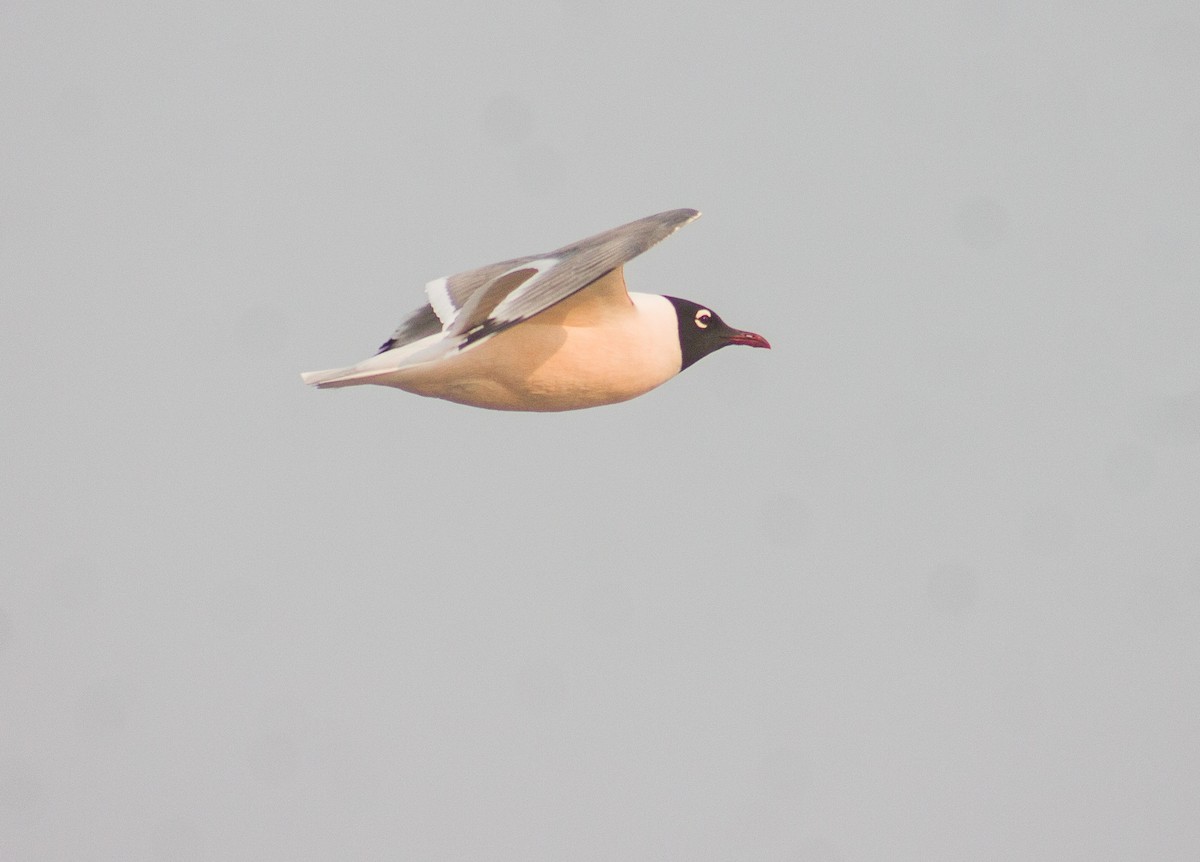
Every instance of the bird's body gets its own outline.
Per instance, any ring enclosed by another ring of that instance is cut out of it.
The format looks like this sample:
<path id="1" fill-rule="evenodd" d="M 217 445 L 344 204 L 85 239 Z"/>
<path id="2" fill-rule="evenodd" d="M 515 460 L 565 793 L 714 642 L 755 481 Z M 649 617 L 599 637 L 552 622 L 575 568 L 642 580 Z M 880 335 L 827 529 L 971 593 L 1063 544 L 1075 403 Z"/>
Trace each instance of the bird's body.
<path id="1" fill-rule="evenodd" d="M 450 356 L 446 360 L 399 369 L 371 382 L 473 406 L 504 410 L 557 411 L 584 408 L 622 401 L 641 395 L 674 376 L 681 369 L 681 354 L 677 343 L 658 336 L 662 333 L 673 335 L 676 325 L 672 305 L 663 297 L 633 293 L 628 307 L 609 316 L 604 327 L 557 321 L 557 307 L 499 334 L 477 348 Z"/>
<path id="2" fill-rule="evenodd" d="M 302 374 L 304 381 L 324 389 L 373 383 L 477 407 L 538 412 L 572 410 L 625 401 L 657 387 L 702 356 L 726 344 L 769 346 L 760 336 L 728 328 L 710 311 L 687 301 L 664 296 L 627 292 L 621 265 L 699 215 L 693 210 L 678 210 L 634 222 L 545 255 L 513 260 L 431 282 L 426 289 L 430 304 L 411 315 L 375 356 L 348 368 Z"/>

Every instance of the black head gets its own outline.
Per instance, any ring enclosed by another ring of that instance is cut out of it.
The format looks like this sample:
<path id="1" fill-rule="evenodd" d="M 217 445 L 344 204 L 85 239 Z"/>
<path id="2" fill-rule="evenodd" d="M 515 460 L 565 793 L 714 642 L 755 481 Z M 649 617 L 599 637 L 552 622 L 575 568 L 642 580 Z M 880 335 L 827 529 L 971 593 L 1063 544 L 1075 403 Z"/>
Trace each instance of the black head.
<path id="1" fill-rule="evenodd" d="M 727 325 L 718 315 L 707 308 L 691 301 L 667 296 L 668 300 L 674 305 L 678 319 L 679 337 L 682 355 L 682 370 L 710 353 L 729 345 L 741 345 L 753 347 L 770 348 L 768 341 L 758 334 L 735 329 Z"/>

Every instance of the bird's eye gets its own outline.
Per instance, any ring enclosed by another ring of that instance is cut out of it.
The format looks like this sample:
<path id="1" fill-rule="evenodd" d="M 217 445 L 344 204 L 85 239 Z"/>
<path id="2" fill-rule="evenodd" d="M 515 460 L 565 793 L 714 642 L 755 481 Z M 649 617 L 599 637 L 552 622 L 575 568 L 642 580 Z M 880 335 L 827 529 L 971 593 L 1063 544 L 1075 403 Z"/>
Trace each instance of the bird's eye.
<path id="1" fill-rule="evenodd" d="M 694 318 L 696 326 L 703 329 L 708 327 L 712 318 L 712 313 L 706 309 L 701 309 L 696 312 L 695 319 Z"/>

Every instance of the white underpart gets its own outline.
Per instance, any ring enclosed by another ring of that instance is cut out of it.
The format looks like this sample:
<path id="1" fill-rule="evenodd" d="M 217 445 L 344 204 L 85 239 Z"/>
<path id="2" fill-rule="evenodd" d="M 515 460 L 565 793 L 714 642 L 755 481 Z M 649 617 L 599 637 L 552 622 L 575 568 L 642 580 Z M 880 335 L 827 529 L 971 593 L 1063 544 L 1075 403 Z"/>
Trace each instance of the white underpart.
<path id="1" fill-rule="evenodd" d="M 539 271 L 522 283 L 499 303 L 488 317 L 492 319 L 504 319 L 515 303 L 532 286 L 553 269 L 555 265 L 559 263 L 560 258 L 544 258 L 520 264 L 514 267 L 497 278 L 498 280 L 514 272 L 529 269 L 535 269 Z"/>
<path id="2" fill-rule="evenodd" d="M 457 311 L 453 303 L 448 290 L 448 277 L 442 277 L 426 283 L 425 290 L 431 306 L 442 323 L 444 329 L 448 327 L 454 318 Z"/>
<path id="3" fill-rule="evenodd" d="M 645 334 L 642 342 L 644 359 L 648 366 L 662 368 L 669 367 L 670 371 L 663 380 L 678 373 L 682 366 L 682 355 L 679 337 L 678 315 L 673 303 L 663 295 L 630 292 L 629 296 L 635 307 L 640 322 L 639 326 Z"/>
<path id="4" fill-rule="evenodd" d="M 648 339 L 658 348 L 663 346 L 667 349 L 678 351 L 678 316 L 673 303 L 663 295 L 629 292 L 629 296 L 641 318 L 645 321 L 644 326 L 648 334 Z"/>

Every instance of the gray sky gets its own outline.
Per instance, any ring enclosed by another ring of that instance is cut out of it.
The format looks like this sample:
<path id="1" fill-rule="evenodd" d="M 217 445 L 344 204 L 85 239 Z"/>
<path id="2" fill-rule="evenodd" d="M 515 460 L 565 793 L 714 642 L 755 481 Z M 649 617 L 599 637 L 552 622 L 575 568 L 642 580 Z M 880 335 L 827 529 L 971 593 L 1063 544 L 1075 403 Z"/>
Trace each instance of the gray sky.
<path id="1" fill-rule="evenodd" d="M 536 1 L 500 4 L 5 3 L 0 17 L 0 245 L 3 471 L 0 597 L 0 856 L 6 859 L 419 860 L 1189 860 L 1200 857 L 1200 157 L 1200 15 L 1194 2 L 648 5 Z M 626 268 L 631 289 L 687 296 L 772 339 L 773 352 L 723 350 L 650 395 L 623 405 L 563 415 L 496 414 L 375 388 L 317 393 L 296 375 L 369 356 L 437 275 L 549 248 L 659 210 L 687 205 L 706 216 Z"/>

